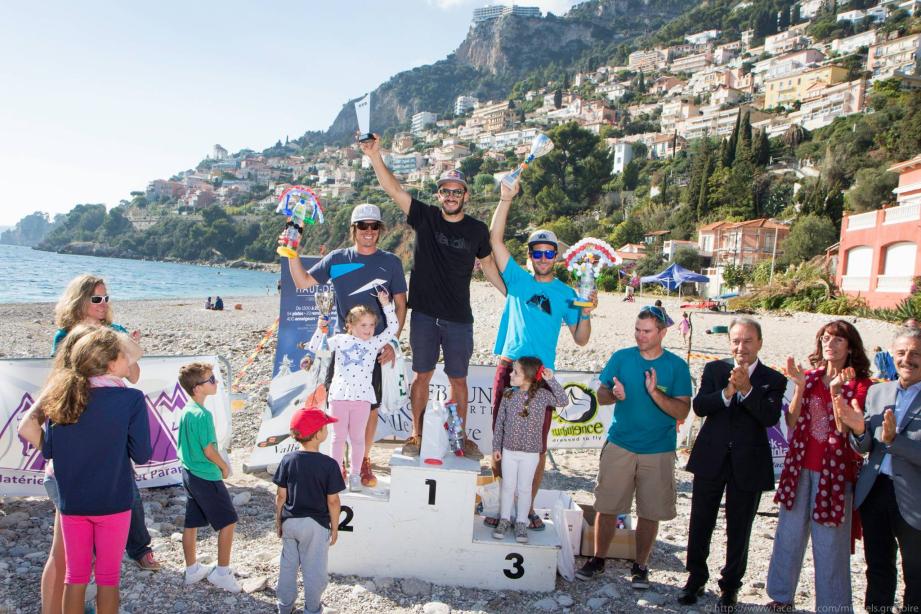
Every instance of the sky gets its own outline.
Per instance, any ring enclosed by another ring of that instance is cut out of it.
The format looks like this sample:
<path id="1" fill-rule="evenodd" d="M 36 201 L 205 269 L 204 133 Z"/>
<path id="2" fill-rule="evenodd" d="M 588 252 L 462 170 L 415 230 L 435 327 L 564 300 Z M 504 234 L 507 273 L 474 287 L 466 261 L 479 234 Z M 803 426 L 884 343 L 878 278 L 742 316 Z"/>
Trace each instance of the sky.
<path id="1" fill-rule="evenodd" d="M 473 8 L 498 2 L 487 0 L 265 0 L 122 2 L 48 0 L 5 3 L 0 29 L 0 225 L 11 225 L 32 211 L 66 212 L 79 203 L 103 203 L 112 207 L 134 190 L 144 190 L 148 182 L 195 166 L 218 143 L 233 152 L 243 148 L 262 149 L 285 137 L 328 128 L 346 101 L 370 91 L 396 73 L 444 58 L 460 44 L 468 32 Z M 518 3 L 563 15 L 576 0 L 538 0 Z"/>

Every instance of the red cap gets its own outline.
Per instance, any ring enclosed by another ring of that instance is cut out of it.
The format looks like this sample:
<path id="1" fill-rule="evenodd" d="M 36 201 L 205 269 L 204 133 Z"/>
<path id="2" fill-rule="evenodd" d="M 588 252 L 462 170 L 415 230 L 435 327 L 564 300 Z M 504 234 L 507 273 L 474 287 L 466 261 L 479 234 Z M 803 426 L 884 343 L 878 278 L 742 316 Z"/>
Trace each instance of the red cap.
<path id="1" fill-rule="evenodd" d="M 293 415 L 290 422 L 290 429 L 297 432 L 300 437 L 308 437 L 321 429 L 324 425 L 337 422 L 337 418 L 328 415 L 319 409 L 315 408 L 300 408 Z"/>

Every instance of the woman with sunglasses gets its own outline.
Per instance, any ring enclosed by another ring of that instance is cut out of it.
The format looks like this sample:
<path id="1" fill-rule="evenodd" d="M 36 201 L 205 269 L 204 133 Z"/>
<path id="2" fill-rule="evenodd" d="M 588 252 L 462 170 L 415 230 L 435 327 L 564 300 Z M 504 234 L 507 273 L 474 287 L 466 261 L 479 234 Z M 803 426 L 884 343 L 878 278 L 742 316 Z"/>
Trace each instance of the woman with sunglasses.
<path id="1" fill-rule="evenodd" d="M 871 383 L 869 376 L 869 363 L 859 333 L 849 322 L 838 320 L 822 326 L 817 333 L 815 351 L 808 357 L 814 369 L 804 371 L 790 356 L 787 361 L 787 376 L 795 383 L 795 391 L 786 416 L 787 425 L 792 434 L 775 497 L 781 507 L 769 569 L 766 589 L 772 600 L 768 606 L 773 611 L 792 611 L 805 549 L 811 535 L 815 570 L 815 611 L 850 612 L 852 607 L 850 568 L 849 560 L 853 541 L 860 533 L 859 518 L 852 518 L 853 488 L 863 458 L 849 446 L 847 428 L 836 423 L 834 403 L 851 404 L 855 399 L 862 409 Z"/>

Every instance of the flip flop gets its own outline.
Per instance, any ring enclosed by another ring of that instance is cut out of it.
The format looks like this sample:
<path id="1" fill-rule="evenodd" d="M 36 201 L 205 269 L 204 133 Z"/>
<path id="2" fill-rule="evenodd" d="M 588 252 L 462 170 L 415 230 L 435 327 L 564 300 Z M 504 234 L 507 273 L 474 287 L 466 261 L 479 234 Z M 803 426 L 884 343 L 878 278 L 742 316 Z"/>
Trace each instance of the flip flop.
<path id="1" fill-rule="evenodd" d="M 528 529 L 535 531 L 542 531 L 546 529 L 545 525 L 539 515 L 535 513 L 528 515 L 529 521 Z"/>
<path id="2" fill-rule="evenodd" d="M 495 517 L 486 516 L 483 521 L 485 526 L 489 527 L 494 528 L 498 525 L 499 519 Z"/>

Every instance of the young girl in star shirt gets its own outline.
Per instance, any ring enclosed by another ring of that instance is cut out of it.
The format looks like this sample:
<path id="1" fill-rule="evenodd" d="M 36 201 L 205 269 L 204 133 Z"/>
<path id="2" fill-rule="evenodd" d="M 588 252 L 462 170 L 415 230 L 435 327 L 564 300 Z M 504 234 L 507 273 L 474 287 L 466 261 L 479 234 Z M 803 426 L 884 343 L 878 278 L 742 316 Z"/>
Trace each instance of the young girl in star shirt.
<path id="1" fill-rule="evenodd" d="M 335 369 L 328 396 L 331 412 L 338 420 L 333 426 L 331 441 L 333 458 L 337 461 L 345 479 L 343 464 L 346 439 L 350 446 L 350 476 L 348 482 L 350 491 L 361 491 L 360 469 L 365 450 L 364 436 L 371 406 L 376 400 L 372 384 L 372 374 L 378 351 L 395 336 L 398 326 L 395 309 L 387 292 L 382 290 L 376 295 L 383 308 L 387 324 L 386 329 L 378 335 L 373 335 L 378 317 L 371 308 L 365 305 L 356 305 L 346 315 L 346 333 L 333 335 L 327 338 L 329 349 L 335 352 Z M 324 336 L 328 334 L 329 318 L 320 316 L 317 329 L 310 342 L 310 349 L 316 352 L 320 347 Z"/>

